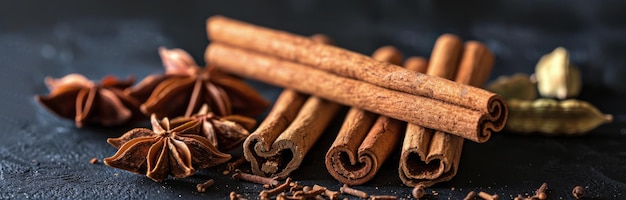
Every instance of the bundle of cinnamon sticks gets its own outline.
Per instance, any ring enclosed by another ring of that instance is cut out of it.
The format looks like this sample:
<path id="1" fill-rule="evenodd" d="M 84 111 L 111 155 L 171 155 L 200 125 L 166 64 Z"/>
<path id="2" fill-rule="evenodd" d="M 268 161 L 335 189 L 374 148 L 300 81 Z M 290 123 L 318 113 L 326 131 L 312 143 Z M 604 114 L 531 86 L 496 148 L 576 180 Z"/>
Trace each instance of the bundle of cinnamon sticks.
<path id="1" fill-rule="evenodd" d="M 244 151 L 247 160 L 258 163 L 256 174 L 279 177 L 285 177 L 289 172 L 281 173 L 281 169 L 297 167 L 303 153 L 308 151 L 325 127 L 332 119 L 340 104 L 380 115 L 377 120 L 406 122 L 425 129 L 441 131 L 443 135 L 451 135 L 481 143 L 488 140 L 492 132 L 501 131 L 506 120 L 507 109 L 502 97 L 482 89 L 449 80 L 445 78 L 425 74 L 400 67 L 388 60 L 380 61 L 364 55 L 317 41 L 313 39 L 281 31 L 265 28 L 215 15 L 207 20 L 207 28 L 209 39 L 213 42 L 207 47 L 205 59 L 221 70 L 238 75 L 286 88 L 277 100 L 273 109 L 256 132 L 271 133 L 260 129 L 270 128 L 290 134 L 268 134 L 257 136 L 253 133 L 245 144 Z M 312 129 L 291 128 L 294 123 L 299 124 L 311 124 Z M 263 152 L 269 152 L 272 156 L 262 156 Z M 389 123 L 382 123 L 384 131 Z M 293 143 L 294 140 L 308 141 Z M 432 57 L 429 69 L 434 63 Z"/>
<path id="2" fill-rule="evenodd" d="M 430 186 L 437 183 L 449 180 L 456 175 L 462 150 L 464 139 L 439 130 L 426 128 L 416 124 L 408 124 L 402 148 L 399 166 L 399 175 L 404 184 L 410 186 L 415 186 L 419 185 Z M 463 43 L 461 39 L 453 35 L 445 34 L 438 38 L 433 49 L 429 63 L 425 62 L 420 62 L 424 67 L 419 68 L 429 75 L 437 76 L 455 80 L 460 83 L 476 86 L 484 85 L 492 69 L 494 61 L 494 56 L 482 43 L 475 41 L 470 41 Z"/>
<path id="3" fill-rule="evenodd" d="M 285 178 L 293 171 L 298 168 L 304 157 L 329 124 L 339 109 L 340 105 L 316 97 L 300 93 L 290 89 L 285 89 L 279 96 L 273 108 L 263 122 L 244 142 L 243 146 L 245 158 L 250 162 L 253 173 L 260 175 L 281 178 Z M 318 34 L 311 37 L 312 40 L 322 43 L 332 43 L 331 39 L 323 35 Z"/>

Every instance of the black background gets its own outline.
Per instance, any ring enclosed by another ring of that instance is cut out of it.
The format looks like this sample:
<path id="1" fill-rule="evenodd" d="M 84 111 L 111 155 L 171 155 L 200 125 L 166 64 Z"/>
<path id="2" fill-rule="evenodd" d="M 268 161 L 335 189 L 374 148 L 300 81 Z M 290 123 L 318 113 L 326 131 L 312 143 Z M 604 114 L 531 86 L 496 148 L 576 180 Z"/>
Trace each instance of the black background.
<path id="1" fill-rule="evenodd" d="M 580 99 L 591 102 L 604 112 L 614 115 L 614 123 L 602 126 L 583 137 L 568 137 L 522 136 L 504 132 L 496 134 L 487 143 L 481 144 L 466 141 L 458 174 L 453 180 L 431 187 L 427 192 L 438 191 L 437 199 L 460 199 L 471 190 L 497 193 L 505 199 L 521 194 L 530 194 L 543 182 L 549 182 L 549 199 L 571 199 L 571 190 L 576 184 L 586 187 L 589 199 L 626 199 L 626 120 L 625 97 L 626 55 L 626 3 L 619 1 L 494 1 L 466 2 L 444 1 L 321 1 L 310 0 L 285 1 L 237 1 L 0 1 L 0 199 L 46 198 L 91 199 L 151 198 L 224 199 L 232 189 L 252 199 L 262 190 L 260 186 L 231 180 L 221 173 L 225 166 L 202 170 L 192 177 L 156 183 L 146 177 L 88 162 L 93 157 L 103 158 L 113 155 L 116 150 L 104 141 L 109 137 L 115 137 L 140 124 L 110 128 L 95 127 L 75 128 L 73 122 L 58 118 L 34 102 L 33 95 L 49 93 L 42 81 L 45 76 L 59 77 L 71 73 L 81 73 L 94 80 L 109 74 L 125 77 L 131 73 L 139 78 L 163 71 L 157 52 L 159 46 L 185 49 L 203 66 L 203 52 L 207 45 L 205 21 L 209 16 L 219 14 L 260 25 L 304 35 L 324 33 L 332 37 L 339 46 L 366 54 L 383 45 L 396 45 L 406 55 L 428 56 L 435 40 L 441 33 L 454 33 L 466 40 L 481 40 L 496 54 L 497 59 L 491 79 L 517 72 L 532 73 L 539 57 L 561 45 L 571 51 L 571 61 L 581 69 L 584 85 Z M 320 184 L 336 190 L 341 185 L 327 173 L 322 163 L 323 157 L 342 121 L 342 117 L 338 117 L 292 177 L 306 184 Z M 410 188 L 403 186 L 397 175 L 398 153 L 395 153 L 372 182 L 356 188 L 366 190 L 371 194 L 388 194 L 409 198 Z M 281 89 L 250 81 L 267 98 L 273 101 Z M 195 192 L 195 185 L 210 178 L 216 179 L 216 185 L 206 193 Z M 240 152 L 233 151 L 234 158 L 240 156 Z"/>

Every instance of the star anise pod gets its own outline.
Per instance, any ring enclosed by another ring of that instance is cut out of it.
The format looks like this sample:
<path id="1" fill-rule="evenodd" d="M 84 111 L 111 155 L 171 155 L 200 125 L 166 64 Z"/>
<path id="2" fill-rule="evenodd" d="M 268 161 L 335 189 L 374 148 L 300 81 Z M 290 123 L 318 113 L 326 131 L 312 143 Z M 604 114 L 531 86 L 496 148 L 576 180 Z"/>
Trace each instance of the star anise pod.
<path id="1" fill-rule="evenodd" d="M 153 180 L 158 182 L 164 180 L 170 175 L 175 178 L 182 178 L 190 176 L 194 174 L 196 169 L 201 169 L 210 167 L 227 162 L 232 157 L 228 154 L 222 153 L 213 146 L 208 139 L 198 134 L 199 121 L 192 121 L 173 127 L 167 117 L 159 122 L 154 114 L 151 117 L 152 130 L 143 128 L 136 128 L 126 133 L 118 138 L 109 138 L 106 142 L 119 149 L 114 156 L 104 159 L 104 163 L 109 166 L 137 173 L 144 174 Z"/>
<path id="2" fill-rule="evenodd" d="M 239 114 L 247 116 L 253 116 L 259 114 L 269 106 L 269 102 L 263 99 L 262 96 L 240 78 L 227 74 L 209 66 L 204 68 L 200 68 L 189 54 L 183 50 L 179 49 L 168 49 L 161 47 L 159 51 L 165 70 L 165 75 L 150 75 L 140 82 L 136 87 L 126 90 L 126 93 L 145 103 L 141 105 L 142 112 L 146 114 L 153 113 L 160 117 L 168 117 L 189 116 L 195 112 L 204 104 L 208 104 L 212 112 L 220 116 L 224 116 L 234 114 Z"/>
<path id="3" fill-rule="evenodd" d="M 218 116 L 209 111 L 208 105 L 204 104 L 198 113 L 188 117 L 179 117 L 171 120 L 172 127 L 196 121 L 200 126 L 199 134 L 200 134 L 208 138 L 210 142 L 220 150 L 225 151 L 234 148 L 249 136 L 249 132 L 256 124 L 256 120 L 243 116 L 238 115 Z"/>
<path id="4" fill-rule="evenodd" d="M 106 126 L 119 125 L 128 122 L 134 116 L 141 115 L 138 109 L 139 105 L 138 101 L 123 94 L 123 90 L 130 87 L 134 83 L 134 78 L 130 77 L 125 80 L 119 80 L 112 76 L 105 76 L 98 85 L 79 74 L 70 74 L 58 79 L 48 77 L 44 80 L 51 93 L 47 96 L 35 96 L 35 100 L 39 102 L 49 110 L 63 118 L 74 119 L 77 127 L 82 127 L 85 123 L 98 124 Z"/>

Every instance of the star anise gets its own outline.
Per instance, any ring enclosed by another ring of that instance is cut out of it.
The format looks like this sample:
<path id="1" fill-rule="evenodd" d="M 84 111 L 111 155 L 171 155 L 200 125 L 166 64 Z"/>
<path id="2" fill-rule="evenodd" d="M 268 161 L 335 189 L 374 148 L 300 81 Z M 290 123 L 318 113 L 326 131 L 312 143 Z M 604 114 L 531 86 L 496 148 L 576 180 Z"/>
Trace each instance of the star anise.
<path id="1" fill-rule="evenodd" d="M 196 169 L 201 169 L 210 167 L 227 162 L 232 157 L 228 154 L 222 153 L 213 146 L 208 139 L 198 134 L 199 121 L 192 121 L 173 127 L 167 117 L 159 122 L 154 114 L 151 117 L 152 130 L 143 128 L 137 128 L 130 131 L 118 138 L 109 138 L 106 142 L 119 149 L 114 156 L 104 159 L 104 163 L 109 166 L 137 173 L 143 174 L 155 181 L 161 181 L 165 179 L 170 175 L 176 178 L 183 178 L 193 175 Z"/>
<path id="2" fill-rule="evenodd" d="M 209 111 L 208 105 L 204 104 L 198 113 L 188 117 L 179 117 L 171 120 L 172 127 L 196 121 L 200 126 L 199 134 L 200 134 L 208 138 L 210 142 L 220 150 L 225 151 L 234 148 L 249 136 L 249 132 L 256 124 L 256 120 L 244 116 L 236 115 L 231 115 L 220 117 Z"/>
<path id="3" fill-rule="evenodd" d="M 119 125 L 129 121 L 134 116 L 141 115 L 138 109 L 139 105 L 138 101 L 123 94 L 123 90 L 130 87 L 134 81 L 134 77 L 130 77 L 126 80 L 119 80 L 112 76 L 107 76 L 102 79 L 100 84 L 96 84 L 80 74 L 70 74 L 58 79 L 48 77 L 44 80 L 51 93 L 47 96 L 35 96 L 35 100 L 39 102 L 49 110 L 63 118 L 74 119 L 77 127 L 81 127 L 86 123 L 98 124 L 106 126 Z"/>
<path id="4" fill-rule="evenodd" d="M 212 67 L 208 66 L 204 68 L 200 68 L 189 54 L 183 50 L 179 49 L 168 49 L 161 47 L 159 51 L 165 70 L 165 75 L 151 75 L 142 80 L 136 87 L 126 90 L 127 94 L 134 97 L 143 102 L 140 109 L 146 114 L 153 113 L 160 117 L 168 117 L 189 116 L 198 110 L 202 105 L 206 103 L 214 113 L 220 116 L 224 116 L 234 114 L 239 114 L 247 116 L 253 116 L 260 113 L 269 106 L 269 102 L 263 99 L 260 94 L 242 80 L 238 78 L 220 71 Z"/>

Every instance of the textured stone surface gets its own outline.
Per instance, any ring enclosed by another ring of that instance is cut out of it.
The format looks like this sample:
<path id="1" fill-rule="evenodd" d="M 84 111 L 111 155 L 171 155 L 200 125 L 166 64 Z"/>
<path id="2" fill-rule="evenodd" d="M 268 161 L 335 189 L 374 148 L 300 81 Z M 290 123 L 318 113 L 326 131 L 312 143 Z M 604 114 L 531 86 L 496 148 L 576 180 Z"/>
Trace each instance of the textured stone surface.
<path id="1" fill-rule="evenodd" d="M 0 199 L 50 198 L 85 199 L 151 199 L 156 198 L 223 199 L 233 190 L 254 198 L 262 188 L 257 185 L 233 181 L 221 172 L 224 166 L 203 170 L 193 177 L 155 183 L 146 177 L 88 162 L 93 157 L 103 158 L 115 154 L 115 149 L 106 143 L 106 138 L 118 136 L 135 126 L 148 126 L 144 123 L 114 128 L 90 127 L 76 129 L 71 121 L 58 118 L 34 102 L 33 95 L 48 93 L 42 79 L 46 76 L 60 77 L 69 73 L 81 73 L 92 79 L 98 79 L 108 74 L 123 76 L 133 74 L 140 79 L 149 74 L 163 72 L 157 52 L 157 46 L 187 49 L 200 64 L 207 43 L 204 20 L 211 15 L 220 14 L 261 25 L 306 35 L 323 32 L 329 35 L 342 47 L 369 54 L 379 46 L 389 44 L 397 46 L 407 55 L 428 55 L 437 36 L 445 32 L 457 34 L 466 40 L 473 39 L 485 42 L 498 57 L 491 78 L 516 72 L 531 73 L 538 58 L 558 46 L 564 46 L 571 51 L 572 62 L 581 68 L 584 84 L 580 99 L 591 102 L 601 110 L 615 116 L 615 123 L 600 127 L 585 137 L 561 137 L 521 136 L 504 133 L 495 134 L 486 144 L 466 143 L 458 174 L 452 181 L 426 189 L 437 191 L 440 199 L 460 199 L 471 190 L 497 193 L 504 198 L 532 192 L 543 182 L 549 182 L 549 199 L 572 198 L 570 193 L 575 184 L 587 188 L 585 195 L 601 199 L 626 199 L 626 108 L 620 105 L 625 102 L 626 86 L 626 38 L 624 3 L 609 1 L 515 1 L 511 2 L 487 1 L 478 4 L 435 1 L 408 1 L 402 4 L 383 1 L 323 1 L 305 0 L 268 2 L 254 1 L 200 1 L 187 3 L 164 1 L 138 2 L 30 1 L 4 1 L 0 3 Z M 337 119 L 292 177 L 306 184 L 321 184 L 337 191 L 340 186 L 325 170 L 322 159 L 341 123 Z M 403 187 L 397 175 L 398 156 L 392 156 L 372 183 L 356 187 L 372 194 L 408 197 L 412 188 Z M 251 82 L 266 98 L 274 100 L 280 89 L 256 82 Z M 209 178 L 216 178 L 216 184 L 205 193 L 196 192 L 195 185 Z"/>

